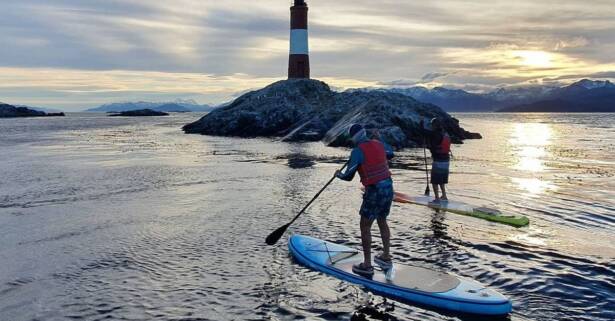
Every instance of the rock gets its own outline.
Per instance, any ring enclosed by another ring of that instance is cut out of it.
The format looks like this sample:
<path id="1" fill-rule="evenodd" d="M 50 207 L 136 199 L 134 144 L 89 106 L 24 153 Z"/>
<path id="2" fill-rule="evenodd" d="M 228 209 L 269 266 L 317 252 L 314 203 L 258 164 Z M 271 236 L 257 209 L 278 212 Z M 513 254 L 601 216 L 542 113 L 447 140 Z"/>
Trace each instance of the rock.
<path id="1" fill-rule="evenodd" d="M 307 121 L 317 113 L 324 106 L 330 105 L 333 100 L 334 94 L 324 82 L 312 80 L 295 79 L 286 81 L 279 81 L 262 89 L 244 94 L 227 106 L 218 108 L 196 122 L 187 125 L 183 128 L 186 133 L 197 133 L 213 135 L 248 137 L 269 136 L 283 136 L 292 128 L 297 127 L 302 120 Z M 315 137 L 310 140 L 319 140 L 324 134 L 321 128 L 318 132 L 319 137 Z M 307 127 L 305 132 L 309 131 Z"/>
<path id="2" fill-rule="evenodd" d="M 262 89 L 244 94 L 227 106 L 218 108 L 194 123 L 184 125 L 183 130 L 187 133 L 197 133 L 210 135 L 252 137 L 282 137 L 287 141 L 321 141 L 330 146 L 348 146 L 352 145 L 346 134 L 348 128 L 354 123 L 361 123 L 371 130 L 378 129 L 382 139 L 396 148 L 415 147 L 423 143 L 417 128 L 420 120 L 436 117 L 440 119 L 451 136 L 454 142 L 459 143 L 464 139 L 480 137 L 479 134 L 470 133 L 459 127 L 459 122 L 435 105 L 422 103 L 402 94 L 378 91 L 337 93 L 332 91 L 326 83 L 317 80 L 301 79 L 290 79 L 276 82 Z"/>
<path id="3" fill-rule="evenodd" d="M 156 111 L 151 109 L 143 109 L 139 110 L 122 111 L 120 113 L 108 115 L 111 116 L 128 116 L 132 117 L 149 116 L 168 116 L 169 114 L 165 112 Z"/>
<path id="4" fill-rule="evenodd" d="M 0 103 L 0 118 L 28 117 L 37 117 L 60 116 L 65 116 L 64 112 L 56 113 L 46 113 L 42 111 L 38 111 L 25 107 L 17 107 L 12 105 Z"/>

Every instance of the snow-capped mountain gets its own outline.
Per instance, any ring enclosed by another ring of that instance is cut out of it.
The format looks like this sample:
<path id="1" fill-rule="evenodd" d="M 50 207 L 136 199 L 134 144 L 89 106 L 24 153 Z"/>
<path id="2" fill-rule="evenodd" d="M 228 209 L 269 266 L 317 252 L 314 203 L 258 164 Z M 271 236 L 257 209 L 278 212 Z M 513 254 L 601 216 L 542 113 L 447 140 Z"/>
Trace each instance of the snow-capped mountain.
<path id="1" fill-rule="evenodd" d="M 468 92 L 458 89 L 450 89 L 442 87 L 436 87 L 432 89 L 428 89 L 424 87 L 411 87 L 413 88 L 399 89 L 392 89 L 391 92 L 395 92 L 410 96 L 418 100 L 434 104 L 439 106 L 448 111 L 465 111 L 469 109 L 473 111 L 490 111 L 493 107 L 493 102 L 482 95 Z"/>
<path id="2" fill-rule="evenodd" d="M 408 96 L 420 101 L 436 105 L 447 111 L 493 111 L 493 102 L 479 94 L 472 93 L 457 89 L 450 89 L 442 87 L 436 87 L 431 89 L 419 86 L 404 88 L 375 89 L 369 88 L 347 90 L 347 92 L 366 91 L 376 91 L 397 93 Z"/>
<path id="3" fill-rule="evenodd" d="M 105 104 L 95 108 L 87 109 L 86 112 L 116 112 L 146 109 L 150 109 L 165 112 L 208 112 L 214 109 L 214 107 L 205 104 L 201 105 L 193 100 L 187 100 L 179 99 L 172 102 L 146 102 L 142 101 L 136 102 L 122 102 Z"/>
<path id="4" fill-rule="evenodd" d="M 502 111 L 517 112 L 615 112 L 615 85 L 609 81 L 595 81 L 584 79 L 567 86 L 562 87 L 551 91 L 549 95 L 540 99 L 522 104 L 509 107 L 502 109 Z"/>
<path id="5" fill-rule="evenodd" d="M 584 79 L 570 85 L 561 87 L 549 85 L 520 86 L 502 87 L 486 93 L 473 93 L 458 89 L 452 89 L 437 87 L 431 89 L 420 86 L 401 88 L 381 88 L 375 89 L 371 88 L 355 89 L 349 91 L 373 91 L 373 90 L 398 93 L 412 97 L 420 101 L 435 104 L 447 111 L 495 111 L 503 109 L 511 111 L 517 106 L 525 106 L 544 101 L 549 101 L 549 110 L 557 110 L 558 103 L 562 105 L 562 109 L 570 110 L 572 106 L 583 106 L 583 111 L 592 111 L 594 105 L 599 111 L 604 111 L 610 104 L 615 106 L 615 85 L 607 80 L 594 80 Z"/>
<path id="6" fill-rule="evenodd" d="M 539 100 L 547 97 L 560 87 L 553 86 L 543 86 L 537 85 L 535 86 L 503 87 L 495 90 L 484 95 L 487 98 L 497 102 L 503 105 L 514 105 Z"/>
<path id="7" fill-rule="evenodd" d="M 595 80 L 583 79 L 575 83 L 576 85 L 581 86 L 587 89 L 606 88 L 615 88 L 615 84 L 612 83 L 608 80 L 603 81 L 599 80 Z"/>

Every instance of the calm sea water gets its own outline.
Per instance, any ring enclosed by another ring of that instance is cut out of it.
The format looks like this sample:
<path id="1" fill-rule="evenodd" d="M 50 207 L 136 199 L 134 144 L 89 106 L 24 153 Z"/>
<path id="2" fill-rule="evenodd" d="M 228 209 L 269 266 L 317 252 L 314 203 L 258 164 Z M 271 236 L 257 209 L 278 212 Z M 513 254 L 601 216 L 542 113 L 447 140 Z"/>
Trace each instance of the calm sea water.
<path id="1" fill-rule="evenodd" d="M 264 236 L 293 217 L 343 162 L 349 150 L 324 147 L 321 143 L 293 144 L 267 139 L 239 139 L 182 134 L 179 127 L 198 118 L 199 114 L 178 114 L 164 118 L 112 118 L 94 114 L 70 114 L 66 118 L 0 119 L 0 320 L 345 320 L 352 319 L 445 320 L 470 319 L 445 312 L 388 301 L 358 287 L 299 266 L 289 257 L 284 238 L 274 248 L 264 245 Z M 455 146 L 449 197 L 480 205 L 486 205 L 530 217 L 531 226 L 519 229 L 453 214 L 439 214 L 428 208 L 409 205 L 395 205 L 390 216 L 394 259 L 399 263 L 418 265 L 475 279 L 511 298 L 514 308 L 510 320 L 615 320 L 615 114 L 457 114 L 464 128 L 482 133 L 485 138 Z M 359 247 L 358 210 L 360 203 L 359 182 L 336 181 L 290 230 Z M 399 152 L 393 170 L 396 190 L 419 194 L 425 189 L 422 149 Z"/>

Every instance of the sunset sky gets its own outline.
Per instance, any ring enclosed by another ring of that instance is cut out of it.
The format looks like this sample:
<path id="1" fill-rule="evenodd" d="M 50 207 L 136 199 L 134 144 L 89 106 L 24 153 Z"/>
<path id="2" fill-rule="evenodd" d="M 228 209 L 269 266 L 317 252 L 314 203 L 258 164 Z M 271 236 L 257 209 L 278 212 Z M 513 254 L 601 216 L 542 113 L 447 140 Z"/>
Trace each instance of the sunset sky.
<path id="1" fill-rule="evenodd" d="M 8 0 L 0 2 L 0 102 L 51 107 L 75 111 L 114 101 L 194 99 L 201 103 L 221 103 L 246 90 L 257 88 L 287 76 L 290 1 L 186 0 L 161 1 L 143 0 Z M 371 86 L 441 85 L 475 91 L 484 91 L 498 86 L 549 83 L 566 83 L 585 77 L 600 79 L 615 79 L 615 2 L 611 0 L 569 1 L 532 0 L 414 1 L 347 1 L 307 0 L 309 6 L 310 50 L 312 77 L 323 80 L 338 89 Z"/>

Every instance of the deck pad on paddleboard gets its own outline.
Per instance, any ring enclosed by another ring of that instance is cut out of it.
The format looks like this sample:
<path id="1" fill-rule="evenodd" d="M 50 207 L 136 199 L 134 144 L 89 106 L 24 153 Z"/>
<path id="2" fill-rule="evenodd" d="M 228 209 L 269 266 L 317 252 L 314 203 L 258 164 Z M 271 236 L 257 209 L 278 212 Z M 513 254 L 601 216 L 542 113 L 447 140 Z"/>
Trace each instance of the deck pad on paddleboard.
<path id="1" fill-rule="evenodd" d="M 388 270 L 384 270 L 380 268 L 376 267 L 374 271 L 374 275 L 370 278 L 373 281 L 421 291 L 434 293 L 450 291 L 459 285 L 459 279 L 450 275 L 419 267 L 402 265 L 393 266 L 393 270 L 390 277 L 387 274 Z M 360 259 L 333 264 L 338 269 L 353 275 L 352 268 L 353 264 L 362 262 L 362 255 Z"/>
<path id="2" fill-rule="evenodd" d="M 477 207 L 461 202 L 452 200 L 435 203 L 431 203 L 434 197 L 426 196 L 411 196 L 407 194 L 399 192 L 395 192 L 394 201 L 401 203 L 408 203 L 426 206 L 438 210 L 484 219 L 490 221 L 509 225 L 517 227 L 522 227 L 529 224 L 529 220 L 526 216 L 504 214 L 497 209 L 485 207 Z"/>
<path id="3" fill-rule="evenodd" d="M 509 300 L 498 292 L 486 288 L 477 282 L 457 277 L 457 276 L 421 267 L 393 263 L 393 268 L 385 270 L 375 267 L 374 275 L 370 277 L 359 275 L 352 272 L 352 265 L 361 262 L 363 257 L 362 252 L 342 245 L 302 235 L 293 235 L 289 240 L 288 246 L 291 253 L 298 262 L 310 268 L 343 280 L 364 286 L 376 293 L 401 301 L 422 304 L 445 309 L 467 313 L 494 315 L 508 314 L 511 310 L 511 304 Z"/>

